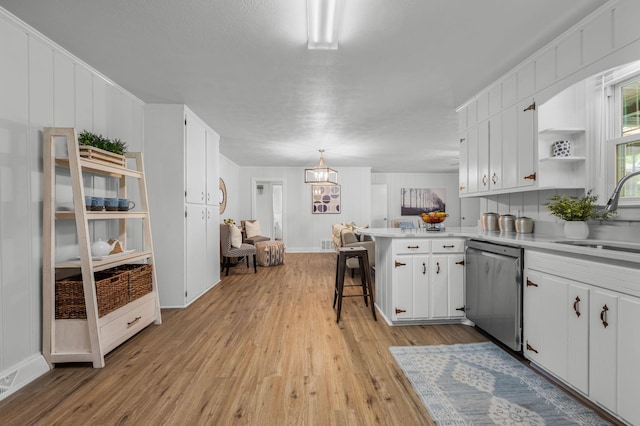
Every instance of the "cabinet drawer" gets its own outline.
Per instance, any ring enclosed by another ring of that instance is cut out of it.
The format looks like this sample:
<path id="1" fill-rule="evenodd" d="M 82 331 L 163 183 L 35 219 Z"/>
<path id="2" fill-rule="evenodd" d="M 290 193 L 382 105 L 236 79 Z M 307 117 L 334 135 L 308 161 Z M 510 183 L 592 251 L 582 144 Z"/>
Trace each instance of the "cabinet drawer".
<path id="1" fill-rule="evenodd" d="M 102 343 L 105 348 L 105 353 L 110 351 L 117 346 L 154 321 L 155 317 L 155 303 L 154 294 L 151 293 L 137 300 L 114 312 L 114 316 L 105 317 L 102 319 L 109 319 L 100 328 L 101 337 Z"/>
<path id="2" fill-rule="evenodd" d="M 460 253 L 464 252 L 464 240 L 460 239 L 434 239 L 432 242 L 432 253 L 448 253 L 450 252 L 455 253 Z"/>
<path id="3" fill-rule="evenodd" d="M 393 242 L 394 246 L 394 250 L 395 254 L 422 253 L 429 253 L 429 245 L 430 241 L 426 239 L 398 239 Z"/>

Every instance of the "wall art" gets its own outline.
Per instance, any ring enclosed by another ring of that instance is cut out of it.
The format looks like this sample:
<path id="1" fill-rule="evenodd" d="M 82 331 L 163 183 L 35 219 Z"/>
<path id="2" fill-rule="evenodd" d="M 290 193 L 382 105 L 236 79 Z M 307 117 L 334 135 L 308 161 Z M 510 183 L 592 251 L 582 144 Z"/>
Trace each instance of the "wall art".
<path id="1" fill-rule="evenodd" d="M 341 185 L 312 185 L 312 214 L 341 214 Z"/>
<path id="2" fill-rule="evenodd" d="M 439 211 L 446 211 L 446 188 L 401 188 L 401 215 L 406 216 L 419 215 L 424 212 Z"/>

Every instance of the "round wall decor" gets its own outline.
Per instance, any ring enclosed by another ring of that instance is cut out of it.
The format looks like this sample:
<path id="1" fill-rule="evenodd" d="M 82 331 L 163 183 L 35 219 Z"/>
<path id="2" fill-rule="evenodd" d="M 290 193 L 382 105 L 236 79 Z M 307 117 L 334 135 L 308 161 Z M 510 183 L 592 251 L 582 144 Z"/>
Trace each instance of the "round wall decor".
<path id="1" fill-rule="evenodd" d="M 220 197 L 219 201 L 220 209 L 220 214 L 221 214 L 225 211 L 227 202 L 227 191 L 225 183 L 223 179 L 219 177 L 219 185 Z"/>

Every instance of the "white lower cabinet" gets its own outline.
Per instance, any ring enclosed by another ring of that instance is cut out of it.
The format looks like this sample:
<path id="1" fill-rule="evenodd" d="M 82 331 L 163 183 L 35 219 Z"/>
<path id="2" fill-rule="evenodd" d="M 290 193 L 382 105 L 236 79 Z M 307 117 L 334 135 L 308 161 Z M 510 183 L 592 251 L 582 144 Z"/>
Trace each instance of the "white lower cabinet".
<path id="1" fill-rule="evenodd" d="M 589 375 L 591 382 L 589 395 L 591 399 L 614 412 L 616 408 L 616 358 L 618 298 L 616 294 L 608 291 L 596 290 L 591 292 L 590 311 L 590 364 Z"/>
<path id="2" fill-rule="evenodd" d="M 526 357 L 584 393 L 588 392 L 588 314 L 589 292 L 585 287 L 569 280 L 530 269 L 526 273 L 524 293 L 524 331 L 524 353 Z"/>
<path id="3" fill-rule="evenodd" d="M 640 407 L 638 395 L 638 382 L 640 378 L 640 339 L 638 339 L 638 327 L 640 323 L 640 298 L 622 296 L 618 301 L 618 332 L 617 375 L 618 379 L 617 386 L 617 413 L 631 424 L 640 425 Z"/>
<path id="4" fill-rule="evenodd" d="M 631 424 L 640 424 L 640 406 L 637 395 L 637 385 L 640 380 L 640 346 L 637 328 L 640 323 L 640 289 L 634 279 L 640 272 L 637 267 L 612 265 L 592 259 L 574 258 L 533 251 L 525 251 L 525 284 L 523 306 L 523 321 L 524 355 L 534 363 L 582 393 L 594 402 Z"/>
<path id="5" fill-rule="evenodd" d="M 392 280 L 393 286 L 391 319 L 395 322 L 421 320 L 445 320 L 464 317 L 464 240 L 440 239 L 404 239 L 394 241 Z"/>

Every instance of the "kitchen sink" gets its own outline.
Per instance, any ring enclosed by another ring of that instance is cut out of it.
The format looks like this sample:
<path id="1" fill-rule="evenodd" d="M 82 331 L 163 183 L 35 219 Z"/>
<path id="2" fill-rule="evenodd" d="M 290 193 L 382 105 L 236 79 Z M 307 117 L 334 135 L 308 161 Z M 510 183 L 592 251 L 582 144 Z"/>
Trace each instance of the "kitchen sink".
<path id="1" fill-rule="evenodd" d="M 620 251 L 630 253 L 640 253 L 640 244 L 632 243 L 597 240 L 558 240 L 560 241 L 555 241 L 555 243 L 588 248 L 607 250 Z"/>

